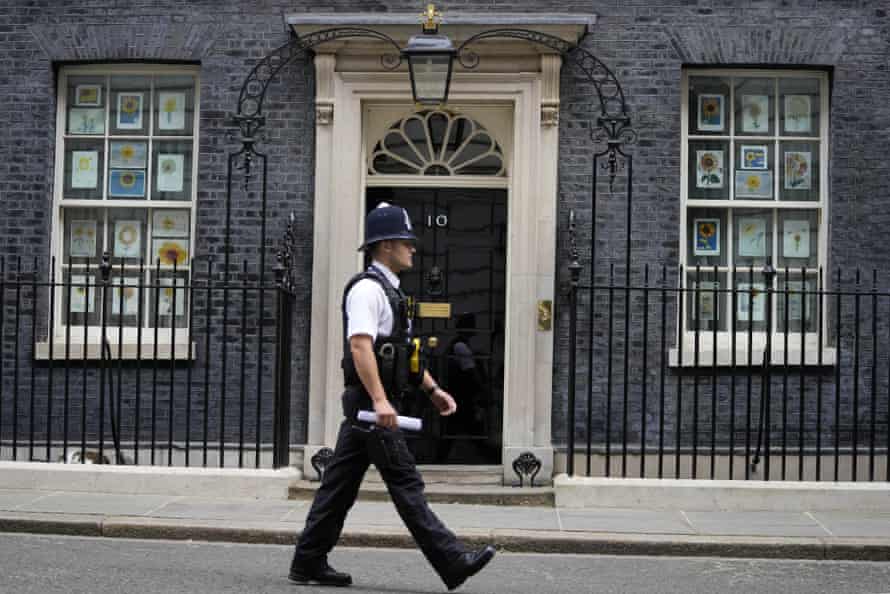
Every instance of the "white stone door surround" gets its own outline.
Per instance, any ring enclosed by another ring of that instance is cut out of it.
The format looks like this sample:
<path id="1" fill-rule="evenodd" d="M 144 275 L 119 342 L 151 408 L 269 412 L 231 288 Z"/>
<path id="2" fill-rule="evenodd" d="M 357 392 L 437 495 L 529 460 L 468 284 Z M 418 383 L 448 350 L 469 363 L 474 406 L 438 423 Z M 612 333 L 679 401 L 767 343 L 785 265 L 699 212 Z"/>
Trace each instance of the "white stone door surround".
<path id="1" fill-rule="evenodd" d="M 554 299 L 556 267 L 556 229 L 559 72 L 562 58 L 527 44 L 519 54 L 514 41 L 506 47 L 491 44 L 492 55 L 484 71 L 455 72 L 448 103 L 473 118 L 474 105 L 481 111 L 501 107 L 513 114 L 508 159 L 508 219 L 503 440 L 502 464 L 505 483 L 515 480 L 511 462 L 522 452 L 531 451 L 543 461 L 539 481 L 549 482 L 553 465 L 551 426 L 553 332 L 537 330 L 537 302 Z M 316 150 L 308 432 L 304 455 L 304 475 L 315 478 L 309 459 L 322 447 L 333 447 L 342 417 L 340 398 L 343 386 L 340 365 L 343 348 L 341 310 L 342 289 L 349 278 L 362 268 L 362 259 L 356 248 L 362 242 L 368 146 L 378 139 L 364 136 L 382 127 L 379 121 L 370 126 L 363 120 L 375 105 L 404 105 L 404 116 L 413 110 L 407 71 L 382 72 L 377 57 L 383 46 L 343 46 L 316 49 Z M 480 187 L 484 181 L 418 176 L 414 187 Z M 413 23 L 395 27 L 403 38 L 417 31 Z M 579 24 L 574 24 L 564 36 L 577 42 Z M 324 28 L 322 15 L 314 15 L 311 29 Z M 293 15 L 287 21 L 302 34 L 299 15 Z"/>

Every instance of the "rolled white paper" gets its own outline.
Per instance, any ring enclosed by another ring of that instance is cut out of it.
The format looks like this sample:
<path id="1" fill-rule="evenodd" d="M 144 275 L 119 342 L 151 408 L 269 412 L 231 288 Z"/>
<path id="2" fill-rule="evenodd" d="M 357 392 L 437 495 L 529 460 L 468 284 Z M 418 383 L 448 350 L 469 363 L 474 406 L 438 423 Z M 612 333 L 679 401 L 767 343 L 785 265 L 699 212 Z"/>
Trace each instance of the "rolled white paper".
<path id="1" fill-rule="evenodd" d="M 413 417 L 403 416 L 397 416 L 397 424 L 399 428 L 411 431 L 420 431 L 422 428 L 422 419 Z M 377 416 L 375 412 L 360 410 L 357 415 L 358 420 L 363 422 L 376 423 L 377 419 Z"/>

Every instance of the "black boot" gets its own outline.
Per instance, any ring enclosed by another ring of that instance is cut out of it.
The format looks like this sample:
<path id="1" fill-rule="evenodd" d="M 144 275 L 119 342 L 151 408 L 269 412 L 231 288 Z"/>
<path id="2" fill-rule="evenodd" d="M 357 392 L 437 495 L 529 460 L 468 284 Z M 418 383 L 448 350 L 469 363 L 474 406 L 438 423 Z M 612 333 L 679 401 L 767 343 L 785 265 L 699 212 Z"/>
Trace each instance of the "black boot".
<path id="1" fill-rule="evenodd" d="M 343 587 L 352 585 L 352 579 L 349 574 L 337 571 L 328 565 L 326 561 L 319 564 L 310 564 L 298 563 L 295 558 L 291 565 L 288 578 L 293 583 L 303 585 L 314 584 L 326 586 Z"/>
<path id="2" fill-rule="evenodd" d="M 495 553 L 495 549 L 492 545 L 487 545 L 477 551 L 464 553 L 450 566 L 448 572 L 442 576 L 448 590 L 454 590 L 464 583 L 468 578 L 476 574 L 492 559 Z"/>

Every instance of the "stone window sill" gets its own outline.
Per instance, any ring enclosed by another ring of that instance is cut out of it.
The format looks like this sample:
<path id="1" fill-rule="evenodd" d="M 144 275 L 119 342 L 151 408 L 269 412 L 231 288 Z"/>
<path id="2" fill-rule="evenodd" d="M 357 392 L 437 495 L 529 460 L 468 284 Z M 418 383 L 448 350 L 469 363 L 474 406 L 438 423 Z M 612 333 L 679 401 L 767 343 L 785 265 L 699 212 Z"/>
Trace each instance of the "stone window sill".
<path id="1" fill-rule="evenodd" d="M 823 346 L 820 351 L 817 334 L 807 333 L 804 339 L 804 344 L 801 350 L 801 334 L 790 334 L 788 338 L 788 348 L 785 352 L 785 334 L 773 334 L 771 348 L 771 362 L 774 367 L 792 366 L 819 367 L 835 366 L 837 355 L 836 348 Z M 669 366 L 673 368 L 714 367 L 714 342 L 712 333 L 702 332 L 698 338 L 698 351 L 696 364 L 696 333 L 688 333 L 684 334 L 681 362 L 679 346 L 669 349 Z M 740 332 L 736 334 L 735 357 L 733 361 L 732 335 L 727 332 L 718 332 L 716 344 L 716 367 L 748 367 L 749 354 L 748 335 Z M 753 334 L 750 349 L 751 367 L 762 367 L 766 345 L 765 332 Z"/>

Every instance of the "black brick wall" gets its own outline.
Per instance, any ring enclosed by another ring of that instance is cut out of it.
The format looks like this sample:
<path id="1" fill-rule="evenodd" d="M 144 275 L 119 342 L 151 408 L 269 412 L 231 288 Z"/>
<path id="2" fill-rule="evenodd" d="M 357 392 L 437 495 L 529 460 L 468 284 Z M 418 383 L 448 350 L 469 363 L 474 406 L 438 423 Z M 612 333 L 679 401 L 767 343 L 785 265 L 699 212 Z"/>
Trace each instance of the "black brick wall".
<path id="1" fill-rule="evenodd" d="M 683 65 L 743 65 L 824 68 L 831 72 L 830 266 L 890 269 L 890 251 L 884 247 L 882 231 L 890 221 L 885 204 L 890 173 L 884 153 L 890 140 L 890 17 L 881 3 L 864 1 L 767 0 L 739 3 L 685 0 L 664 1 L 633 0 L 621 2 L 449 2 L 444 11 L 596 13 L 600 19 L 584 45 L 614 70 L 626 92 L 639 142 L 630 149 L 634 157 L 633 262 L 676 266 L 679 250 L 680 75 Z M 329 2 L 311 5 L 275 0 L 261 2 L 148 0 L 115 4 L 97 0 L 73 2 L 10 0 L 0 23 L 0 180 L 0 255 L 48 258 L 51 217 L 56 67 L 63 63 L 131 60 L 199 62 L 201 69 L 201 136 L 195 255 L 222 257 L 226 155 L 238 147 L 227 137 L 224 116 L 233 109 L 242 80 L 259 58 L 288 39 L 282 15 L 296 11 L 419 12 L 418 2 Z M 283 232 L 285 212 L 297 212 L 301 275 L 311 274 L 314 123 L 312 65 L 306 61 L 287 66 L 270 90 L 266 103 L 268 139 L 261 147 L 269 156 L 269 244 Z M 560 129 L 559 267 L 561 287 L 566 279 L 568 210 L 577 212 L 585 268 L 591 234 L 591 159 L 602 148 L 590 142 L 589 127 L 597 115 L 593 89 L 576 69 L 564 69 Z M 613 261 L 622 277 L 626 236 L 623 194 L 608 194 L 605 184 L 600 187 L 596 226 L 598 273 L 604 276 Z M 296 442 L 305 434 L 310 286 L 302 283 L 297 299 L 294 383 Z M 568 321 L 565 297 L 558 298 L 553 402 L 554 441 L 564 443 L 567 381 Z M 255 261 L 259 242 L 258 197 L 237 193 L 234 206 L 233 254 Z M 2 363 L 7 376 L 12 367 L 12 330 L 7 322 Z M 3 439 L 9 434 L 10 402 L 3 400 Z M 602 407 L 603 380 L 594 384 L 596 410 Z M 630 374 L 639 390 L 640 362 L 635 360 Z M 22 357 L 21 372 L 30 373 L 28 357 Z M 6 295 L 6 320 L 15 312 Z M 673 311 L 669 309 L 668 331 L 674 333 Z M 658 330 L 651 328 L 650 342 L 659 340 Z M 639 419 L 643 412 L 635 409 L 630 418 Z M 659 378 L 650 370 L 650 385 Z M 641 329 L 633 325 L 637 343 Z"/>

